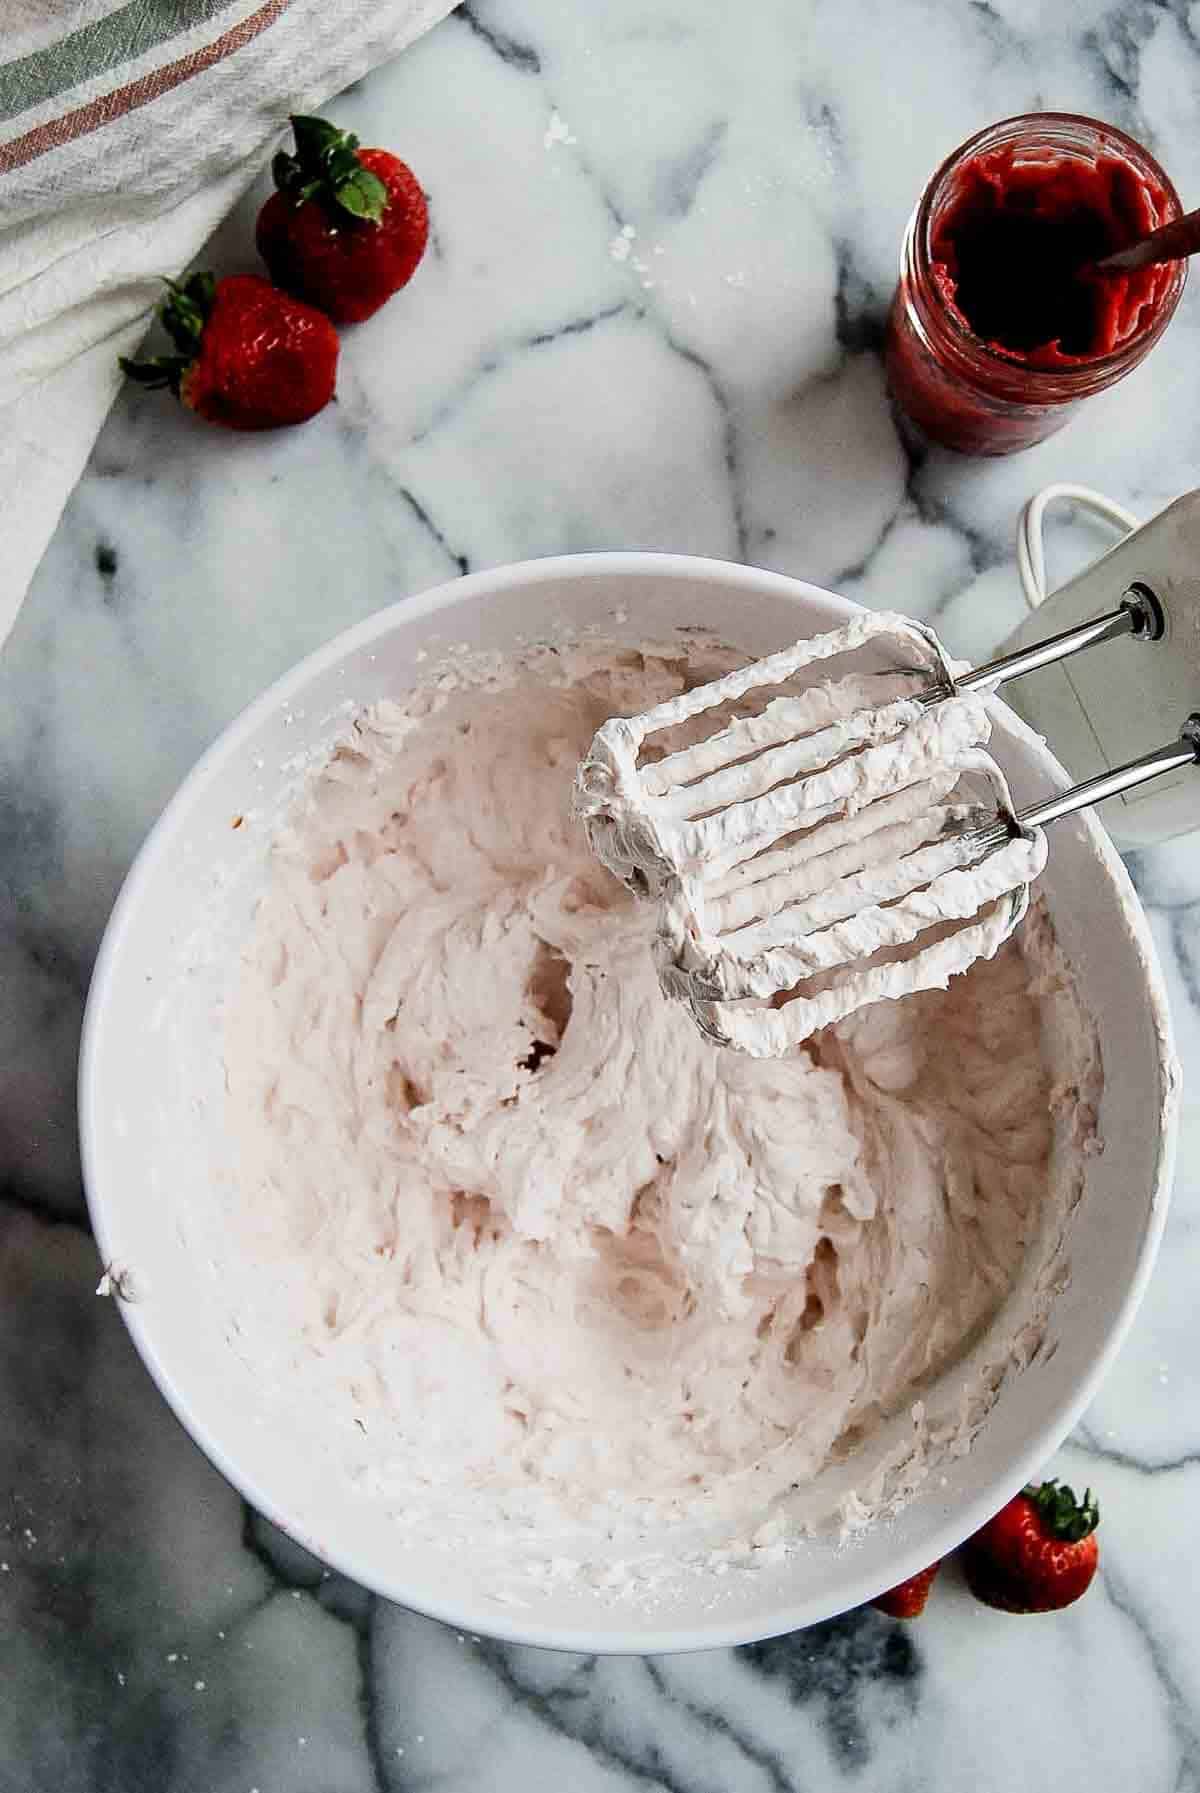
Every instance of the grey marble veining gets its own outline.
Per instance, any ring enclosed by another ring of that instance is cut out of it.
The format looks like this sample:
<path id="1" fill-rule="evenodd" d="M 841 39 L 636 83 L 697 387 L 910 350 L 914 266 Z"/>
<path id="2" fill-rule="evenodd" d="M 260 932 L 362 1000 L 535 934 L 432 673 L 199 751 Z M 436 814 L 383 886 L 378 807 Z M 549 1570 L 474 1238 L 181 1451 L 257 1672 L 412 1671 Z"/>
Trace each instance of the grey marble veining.
<path id="1" fill-rule="evenodd" d="M 1177 1186 L 1160 1263 L 1132 1336 L 1055 1470 L 1098 1487 L 1104 1505 L 1103 1576 L 1081 1606 L 1026 1623 L 977 1608 L 949 1569 L 925 1621 L 907 1630 L 865 1610 L 782 1640 L 693 1658 L 602 1660 L 499 1647 L 387 1606 L 325 1570 L 247 1509 L 183 1435 L 134 1357 L 112 1305 L 94 1298 L 98 1266 L 84 1227 L 74 1120 L 74 1059 L 89 970 L 117 887 L 142 837 L 185 770 L 239 708 L 303 653 L 386 602 L 476 567 L 551 552 L 639 545 L 747 559 L 935 619 L 955 652 L 985 655 L 1021 616 L 1011 537 L 1019 503 L 1051 477 L 1083 479 L 1146 514 L 1200 480 L 1200 413 L 1191 401 L 1200 335 L 1195 292 L 1143 369 L 1039 450 L 992 465 L 912 453 L 894 430 L 878 354 L 903 221 L 933 164 L 979 124 L 1039 104 L 1102 114 L 1154 145 L 1187 201 L 1200 200 L 1200 9 L 1181 3 L 764 0 L 752 7 L 663 0 L 478 0 L 338 103 L 340 119 L 409 157 L 432 194 L 433 246 L 417 280 L 374 321 L 346 335 L 337 404 L 302 431 L 256 440 L 221 436 L 152 396 L 127 393 L 104 431 L 0 661 L 0 1482 L 0 1788 L 5 1793 L 350 1793 L 429 1787 L 445 1793 L 734 1793 L 1027 1787 L 1175 1793 L 1200 1786 L 1200 1633 L 1185 1542 L 1200 1498 L 1200 1389 L 1193 1292 L 1200 1286 L 1200 1118 L 1186 1105 Z M 1200 852 L 1192 839 L 1132 861 L 1163 958 L 1185 1069 L 1200 1070 Z M 1105 543 L 1069 518 L 1051 530 L 1051 575 L 1060 579 Z M 225 271 L 251 266 L 251 202 L 221 232 L 207 261 Z"/>

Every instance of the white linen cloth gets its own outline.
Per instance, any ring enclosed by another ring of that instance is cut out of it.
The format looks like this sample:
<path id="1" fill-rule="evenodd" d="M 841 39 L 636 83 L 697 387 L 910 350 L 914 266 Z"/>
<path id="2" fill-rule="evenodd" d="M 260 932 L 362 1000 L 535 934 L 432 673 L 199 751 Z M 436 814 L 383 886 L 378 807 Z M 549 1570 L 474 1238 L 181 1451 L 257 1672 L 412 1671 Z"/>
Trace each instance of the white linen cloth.
<path id="1" fill-rule="evenodd" d="M 162 289 L 159 275 L 180 273 L 269 159 L 291 112 L 310 112 L 376 64 L 395 54 L 451 10 L 449 0 L 7 0 L 0 66 L 0 644 L 11 629 L 26 589 L 121 382 L 116 358 L 135 349 Z"/>

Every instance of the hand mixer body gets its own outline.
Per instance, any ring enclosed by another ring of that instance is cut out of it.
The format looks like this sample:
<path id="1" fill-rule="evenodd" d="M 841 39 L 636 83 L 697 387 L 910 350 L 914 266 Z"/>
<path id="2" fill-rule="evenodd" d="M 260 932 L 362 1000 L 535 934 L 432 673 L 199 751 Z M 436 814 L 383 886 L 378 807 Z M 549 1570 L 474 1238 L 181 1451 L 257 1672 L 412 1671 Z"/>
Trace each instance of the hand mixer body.
<path id="1" fill-rule="evenodd" d="M 1026 676 L 1005 692 L 1006 699 L 1030 726 L 1046 737 L 1075 780 L 1091 779 L 1159 746 L 1200 703 L 1200 490 L 1183 496 L 1046 599 L 999 650 L 1008 654 L 1119 605 L 1131 587 L 1149 592 L 1161 614 L 1164 634 L 1151 651 L 1133 651 L 1118 640 Z M 1200 781 L 1186 768 L 1137 786 L 1100 805 L 1097 812 L 1122 848 L 1155 844 L 1200 827 Z"/>

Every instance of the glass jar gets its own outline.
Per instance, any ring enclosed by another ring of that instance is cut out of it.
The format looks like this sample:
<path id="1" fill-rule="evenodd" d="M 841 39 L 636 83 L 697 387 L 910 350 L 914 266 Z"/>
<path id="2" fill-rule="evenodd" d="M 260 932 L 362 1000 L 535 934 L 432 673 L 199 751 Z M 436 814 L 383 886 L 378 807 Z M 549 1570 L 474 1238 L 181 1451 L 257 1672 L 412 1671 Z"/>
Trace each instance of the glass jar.
<path id="1" fill-rule="evenodd" d="M 885 355 L 889 385 L 896 404 L 924 436 L 962 453 L 1004 455 L 1030 446 L 1061 428 L 1081 400 L 1111 386 L 1139 363 L 1166 328 L 1184 288 L 1187 261 L 1175 261 L 1128 276 L 1080 275 L 1077 269 L 1181 214 L 1180 200 L 1164 172 L 1144 148 L 1113 125 L 1068 113 L 1035 113 L 1005 120 L 982 130 L 956 150 L 934 174 L 915 208 L 903 241 L 899 279 L 889 315 Z M 1067 280 L 1081 320 L 1091 303 L 1094 339 L 1053 340 L 1040 344 L 1026 338 L 1067 292 Z M 1071 242 L 1079 244 L 1083 255 L 1063 274 Z M 1010 338 L 1005 339 L 1004 304 L 1012 306 Z"/>

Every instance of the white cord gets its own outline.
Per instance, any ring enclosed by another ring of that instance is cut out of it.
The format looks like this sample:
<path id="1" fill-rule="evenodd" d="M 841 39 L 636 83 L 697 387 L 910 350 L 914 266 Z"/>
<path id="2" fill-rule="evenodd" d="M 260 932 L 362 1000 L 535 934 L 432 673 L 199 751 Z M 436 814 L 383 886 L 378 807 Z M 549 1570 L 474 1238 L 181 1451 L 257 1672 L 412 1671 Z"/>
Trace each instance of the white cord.
<path id="1" fill-rule="evenodd" d="M 1139 520 L 1121 505 L 1093 490 L 1076 484 L 1059 482 L 1044 487 L 1025 505 L 1018 520 L 1017 539 L 1017 561 L 1019 574 L 1026 599 L 1031 609 L 1036 609 L 1047 596 L 1043 530 L 1045 510 L 1056 501 L 1069 501 L 1117 525 L 1125 535 L 1139 527 Z"/>

